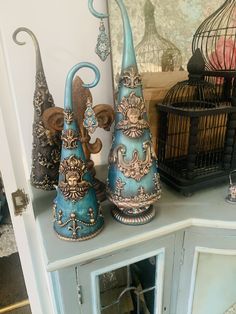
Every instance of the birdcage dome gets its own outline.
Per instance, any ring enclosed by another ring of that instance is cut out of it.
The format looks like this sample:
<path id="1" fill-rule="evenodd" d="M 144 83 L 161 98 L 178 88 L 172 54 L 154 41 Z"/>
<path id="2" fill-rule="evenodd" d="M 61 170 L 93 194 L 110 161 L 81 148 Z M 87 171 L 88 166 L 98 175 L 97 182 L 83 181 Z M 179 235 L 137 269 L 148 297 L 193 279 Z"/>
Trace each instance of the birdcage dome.
<path id="1" fill-rule="evenodd" d="M 180 50 L 170 41 L 161 36 L 158 32 L 156 27 L 154 14 L 155 8 L 150 0 L 146 0 L 144 7 L 145 27 L 144 35 L 140 43 L 135 48 L 136 52 L 137 64 L 138 62 L 140 72 L 151 72 L 172 71 L 181 69 L 182 63 L 182 58 Z"/>
<path id="2" fill-rule="evenodd" d="M 203 71 L 204 71 L 205 63 L 202 57 L 201 53 L 198 48 L 189 61 L 187 67 L 189 74 L 189 79 L 184 81 L 179 82 L 172 87 L 167 93 L 163 101 L 163 105 L 172 107 L 176 109 L 180 109 L 186 111 L 196 111 L 208 109 L 213 109 L 219 107 L 219 100 L 216 88 L 213 84 L 204 80 Z"/>
<path id="3" fill-rule="evenodd" d="M 202 23 L 199 27 L 195 33 L 193 37 L 192 48 L 193 52 L 199 47 L 201 51 L 206 65 L 206 70 L 231 71 L 236 71 L 236 0 L 226 0 L 220 8 L 219 8 L 204 21 Z"/>

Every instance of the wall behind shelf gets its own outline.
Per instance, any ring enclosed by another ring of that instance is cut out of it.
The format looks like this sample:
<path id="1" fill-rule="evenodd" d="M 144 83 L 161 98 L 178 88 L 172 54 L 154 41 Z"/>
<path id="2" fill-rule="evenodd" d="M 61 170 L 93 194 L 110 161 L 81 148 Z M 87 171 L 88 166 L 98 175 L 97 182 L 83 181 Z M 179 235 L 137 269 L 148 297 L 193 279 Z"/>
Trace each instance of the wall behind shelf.
<path id="1" fill-rule="evenodd" d="M 72 0 L 68 1 L 64 0 L 43 0 L 39 1 L 33 0 L 10 0 L 0 2 L 0 28 L 5 60 L 7 67 L 12 99 L 12 103 L 17 113 L 21 140 L 23 145 L 24 156 L 26 167 L 26 171 L 29 178 L 31 163 L 32 133 L 33 109 L 32 102 L 35 84 L 35 53 L 32 41 L 28 34 L 19 34 L 19 39 L 26 41 L 26 45 L 22 46 L 16 45 L 12 39 L 12 35 L 15 29 L 22 26 L 29 28 L 34 32 L 38 39 L 40 45 L 43 63 L 49 89 L 54 99 L 56 106 L 63 107 L 64 97 L 64 88 L 66 76 L 70 68 L 75 64 L 79 62 L 86 61 L 94 63 L 99 67 L 101 74 L 101 80 L 98 86 L 92 89 L 94 104 L 101 103 L 108 103 L 113 105 L 113 95 L 111 65 L 109 57 L 106 62 L 101 62 L 94 51 L 98 34 L 99 20 L 92 16 L 89 11 L 87 5 L 87 0 Z M 96 164 L 102 164 L 106 163 L 111 141 L 111 132 L 107 132 L 103 130 L 97 130 L 96 134 L 92 137 L 100 137 L 104 144 L 102 151 L 93 157 Z M 93 74 L 88 70 L 83 70 L 79 72 L 83 80 L 86 82 L 93 80 Z M 106 12 L 106 2 L 102 0 L 97 0 L 95 6 L 98 11 Z M 8 133 L 12 129 L 9 126 Z M 1 98 L 1 102 L 5 100 Z"/>

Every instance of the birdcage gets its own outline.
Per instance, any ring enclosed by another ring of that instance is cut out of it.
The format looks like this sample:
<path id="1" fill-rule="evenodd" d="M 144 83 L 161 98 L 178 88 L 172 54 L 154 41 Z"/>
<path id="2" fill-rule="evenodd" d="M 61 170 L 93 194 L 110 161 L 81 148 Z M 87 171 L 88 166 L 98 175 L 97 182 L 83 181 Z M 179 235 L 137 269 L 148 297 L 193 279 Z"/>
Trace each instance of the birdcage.
<path id="1" fill-rule="evenodd" d="M 158 148 L 158 156 L 160 173 L 163 180 L 175 187 L 178 190 L 186 194 L 194 192 L 196 189 L 228 179 L 228 175 L 231 168 L 236 166 L 236 152 L 234 139 L 236 126 L 236 107 L 232 106 L 231 101 L 219 97 L 219 92 L 214 84 L 209 81 L 210 75 L 205 81 L 205 63 L 198 48 L 188 63 L 189 79 L 178 83 L 169 90 L 162 103 L 157 106 L 159 113 Z"/>
<path id="2" fill-rule="evenodd" d="M 140 72 L 164 72 L 178 70 L 182 69 L 182 58 L 180 50 L 169 40 L 161 36 L 158 32 L 156 26 L 154 14 L 155 8 L 150 0 L 146 0 L 144 7 L 145 27 L 144 35 L 141 41 L 135 48 L 137 61 L 139 68 Z"/>
<path id="3" fill-rule="evenodd" d="M 236 74 L 236 0 L 226 0 L 220 8 L 219 8 L 203 21 L 196 31 L 193 37 L 192 48 L 193 53 L 199 48 L 205 63 L 204 75 L 206 81 L 211 82 L 215 86 L 220 102 L 228 102 L 229 104 L 236 105 L 235 98 L 235 90 L 236 84 L 235 80 Z"/>
<path id="4" fill-rule="evenodd" d="M 221 7 L 216 10 L 215 12 L 205 19 L 196 31 L 193 37 L 192 46 L 193 53 L 196 49 L 200 49 L 206 65 L 206 70 L 217 71 L 235 71 L 236 67 L 236 0 L 226 0 Z"/>

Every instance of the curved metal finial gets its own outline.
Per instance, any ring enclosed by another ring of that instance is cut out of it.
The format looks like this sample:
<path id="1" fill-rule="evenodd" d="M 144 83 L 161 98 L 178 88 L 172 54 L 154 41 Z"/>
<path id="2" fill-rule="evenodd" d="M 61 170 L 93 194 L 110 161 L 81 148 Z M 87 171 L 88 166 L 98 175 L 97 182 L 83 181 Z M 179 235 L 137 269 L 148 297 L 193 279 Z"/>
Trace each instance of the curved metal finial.
<path id="1" fill-rule="evenodd" d="M 17 35 L 21 32 L 25 32 L 32 38 L 34 45 L 36 53 L 36 67 L 37 71 L 42 71 L 43 69 L 42 63 L 40 50 L 38 41 L 36 37 L 33 32 L 29 29 L 25 27 L 18 27 L 14 32 L 12 36 L 14 42 L 19 45 L 24 45 L 27 43 L 23 41 L 19 41 L 17 38 Z"/>
<path id="2" fill-rule="evenodd" d="M 15 43 L 19 45 L 23 45 L 27 43 L 23 41 L 19 41 L 17 38 L 17 35 L 21 32 L 25 32 L 29 34 L 33 41 L 36 49 L 39 49 L 39 45 L 36 37 L 33 32 L 29 29 L 25 27 L 21 27 L 17 28 L 14 32 L 12 36 Z"/>
<path id="3" fill-rule="evenodd" d="M 94 8 L 93 5 L 93 0 L 88 0 L 88 6 L 91 13 L 96 17 L 101 19 L 106 18 L 110 17 L 109 16 L 109 15 L 102 13 L 97 12 Z"/>
<path id="4" fill-rule="evenodd" d="M 77 71 L 81 69 L 82 68 L 89 68 L 93 70 L 95 74 L 95 78 L 93 82 L 87 84 L 85 83 L 81 85 L 86 88 L 91 88 L 95 87 L 98 83 L 100 79 L 100 74 L 99 70 L 94 64 L 87 62 L 81 62 L 72 67 L 67 76 L 66 82 L 65 93 L 65 107 L 72 110 L 72 85 L 73 79 Z"/>
<path id="5" fill-rule="evenodd" d="M 130 66 L 136 65 L 136 59 L 135 52 L 133 44 L 133 38 L 129 19 L 126 8 L 123 2 L 123 0 L 115 0 L 120 9 L 123 22 L 124 39 L 123 56 L 122 65 L 122 69 L 128 68 Z M 88 0 L 88 6 L 91 13 L 96 17 L 102 19 L 102 18 L 106 18 L 110 15 L 103 14 L 96 11 L 93 6 L 93 1 L 95 0 Z"/>
<path id="6" fill-rule="evenodd" d="M 124 4 L 123 0 L 115 0 L 120 10 L 123 23 L 123 27 L 124 39 L 123 48 L 122 67 L 122 71 L 131 66 L 137 66 L 135 51 L 133 43 L 133 37 L 130 22 L 128 15 L 127 10 Z"/>

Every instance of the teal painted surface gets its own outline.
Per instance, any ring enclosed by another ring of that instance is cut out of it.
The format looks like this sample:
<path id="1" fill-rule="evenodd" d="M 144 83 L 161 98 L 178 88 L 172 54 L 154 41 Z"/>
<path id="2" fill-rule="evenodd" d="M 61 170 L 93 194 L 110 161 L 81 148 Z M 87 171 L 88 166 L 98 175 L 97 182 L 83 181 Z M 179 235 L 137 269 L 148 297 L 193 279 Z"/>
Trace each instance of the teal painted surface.
<path id="1" fill-rule="evenodd" d="M 138 197 L 143 189 L 147 201 L 146 208 L 150 207 L 150 203 L 151 196 L 157 200 L 160 191 L 155 183 L 155 179 L 158 175 L 157 162 L 152 145 L 151 135 L 149 127 L 145 127 L 140 134 L 131 136 L 126 134 L 124 130 L 119 126 L 126 122 L 127 127 L 133 126 L 135 130 L 140 122 L 148 124 L 147 116 L 145 106 L 141 110 L 135 102 L 143 101 L 143 92 L 141 83 L 128 85 L 123 80 L 124 73 L 128 73 L 131 82 L 133 78 L 132 75 L 138 77 L 138 71 L 131 28 L 126 8 L 122 0 L 116 0 L 120 10 L 123 22 L 123 34 L 124 38 L 122 68 L 118 92 L 117 103 L 115 106 L 115 125 L 111 150 L 109 160 L 109 167 L 107 184 L 108 186 L 108 194 L 111 201 L 115 203 L 118 208 L 122 208 L 122 204 L 126 203 L 124 207 L 127 210 L 131 209 L 130 216 L 138 209 L 144 207 L 139 198 L 135 203 L 134 199 Z M 130 171 L 141 173 L 145 166 L 137 166 L 140 161 L 146 160 L 149 148 L 151 152 L 150 167 L 145 175 L 138 179 L 132 175 L 128 175 L 119 167 L 122 163 L 118 156 L 122 148 L 122 157 L 125 163 L 132 161 L 137 167 Z M 130 118 L 126 115 L 124 107 L 124 100 L 128 108 L 135 108 L 139 110 L 138 122 L 133 123 Z M 118 182 L 122 182 L 123 186 L 120 195 L 118 195 Z M 133 104 L 131 98 L 133 93 L 135 100 Z M 137 153 L 137 162 L 134 157 Z M 132 68 L 133 74 L 130 73 Z M 133 206 L 131 206 L 131 198 Z"/>
<path id="2" fill-rule="evenodd" d="M 236 302 L 236 255 L 232 256 L 228 255 L 224 255 L 205 253 L 200 253 L 198 262 L 196 280 L 193 304 L 192 314 L 207 314 L 205 313 L 223 314 L 230 306 Z"/>
<path id="3" fill-rule="evenodd" d="M 82 146 L 78 136 L 76 143 L 75 148 L 68 148 L 63 145 L 61 153 L 61 160 L 59 182 L 57 189 L 57 195 L 54 201 L 55 207 L 55 214 L 54 229 L 60 237 L 71 240 L 78 240 L 85 239 L 97 233 L 103 227 L 104 220 L 100 212 L 99 204 L 97 200 L 94 188 L 92 186 L 92 178 L 90 173 L 86 169 L 82 175 L 79 172 L 77 179 L 82 189 L 84 186 L 84 182 L 90 186 L 85 194 L 75 199 L 72 198 L 71 191 L 71 186 L 68 186 L 67 173 L 78 170 L 76 163 L 78 160 L 80 164 L 86 164 L 86 161 Z M 82 62 L 76 65 L 69 71 L 66 82 L 65 89 L 64 112 L 69 112 L 73 114 L 72 99 L 72 86 L 73 78 L 77 71 L 82 68 L 89 68 L 93 70 L 95 74 L 95 80 L 90 84 L 84 84 L 84 87 L 89 88 L 96 86 L 100 78 L 100 74 L 98 69 L 94 64 Z M 77 124 L 74 119 L 71 123 L 68 123 L 65 118 L 63 132 L 70 130 L 75 134 L 79 134 Z M 67 185 L 69 197 L 66 197 L 62 190 L 63 185 Z M 74 159 L 74 164 L 68 164 L 64 167 L 64 162 L 69 160 L 72 156 Z M 90 208 L 93 212 L 93 221 L 91 221 Z M 62 172 L 63 167 L 69 168 Z"/>
<path id="4" fill-rule="evenodd" d="M 133 37 L 129 19 L 126 8 L 123 2 L 123 0 L 116 0 L 117 3 L 120 9 L 123 23 L 123 29 L 124 35 L 123 33 L 124 39 L 123 53 L 122 68 L 123 70 L 129 67 L 130 66 L 137 66 L 136 63 L 136 59 L 133 42 Z"/>

